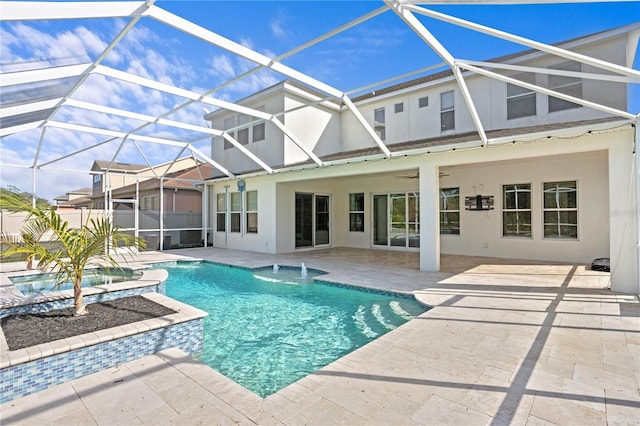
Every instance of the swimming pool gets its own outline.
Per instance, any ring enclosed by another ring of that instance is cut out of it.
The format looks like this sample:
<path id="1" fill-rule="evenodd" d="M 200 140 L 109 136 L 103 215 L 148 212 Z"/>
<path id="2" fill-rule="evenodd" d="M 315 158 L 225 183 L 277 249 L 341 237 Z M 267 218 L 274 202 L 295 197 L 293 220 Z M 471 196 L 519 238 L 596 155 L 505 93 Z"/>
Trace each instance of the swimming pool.
<path id="1" fill-rule="evenodd" d="M 311 270 L 306 281 L 300 278 L 300 269 L 280 269 L 277 273 L 269 270 L 251 271 L 205 262 L 184 263 L 155 265 L 170 272 L 166 284 L 166 292 L 168 296 L 208 312 L 204 322 L 204 351 L 199 359 L 216 370 L 259 395 L 265 397 L 311 373 L 397 327 L 427 310 L 411 297 L 386 293 L 361 290 L 351 287 L 314 283 L 312 278 L 319 273 Z"/>
<path id="2" fill-rule="evenodd" d="M 55 275 L 50 273 L 9 277 L 10 280 L 20 292 L 27 296 L 30 295 L 46 293 L 56 291 L 68 290 L 73 288 L 73 283 L 69 281 L 58 285 L 55 282 Z M 85 270 L 81 285 L 83 287 L 89 287 L 127 281 L 139 279 L 143 273 L 126 268 L 120 269 L 113 268 L 109 269 L 99 268 Z"/>

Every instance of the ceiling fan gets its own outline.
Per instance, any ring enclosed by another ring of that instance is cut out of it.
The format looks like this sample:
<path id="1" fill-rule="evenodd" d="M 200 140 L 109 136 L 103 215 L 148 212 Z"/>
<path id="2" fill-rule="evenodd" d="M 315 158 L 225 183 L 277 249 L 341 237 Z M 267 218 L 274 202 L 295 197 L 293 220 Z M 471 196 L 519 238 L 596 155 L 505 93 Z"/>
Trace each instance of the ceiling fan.
<path id="1" fill-rule="evenodd" d="M 399 179 L 418 179 L 419 177 L 419 172 L 408 172 L 403 174 L 395 175 L 394 178 Z M 450 176 L 448 173 L 440 172 L 439 173 L 439 177 L 443 177 Z"/>

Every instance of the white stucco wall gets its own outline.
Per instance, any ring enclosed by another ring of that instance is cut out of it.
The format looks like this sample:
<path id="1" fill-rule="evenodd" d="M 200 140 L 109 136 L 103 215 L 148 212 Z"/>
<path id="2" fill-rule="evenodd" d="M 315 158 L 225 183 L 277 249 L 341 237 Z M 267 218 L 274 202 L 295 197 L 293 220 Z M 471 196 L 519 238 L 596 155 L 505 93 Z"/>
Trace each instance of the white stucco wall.
<path id="1" fill-rule="evenodd" d="M 304 145 L 318 156 L 330 154 L 340 151 L 340 112 L 332 111 L 319 105 L 305 106 L 310 101 L 301 99 L 294 95 L 288 94 L 284 100 L 285 110 L 290 111 L 285 116 L 285 124 Z M 284 165 L 294 164 L 305 161 L 309 158 L 289 137 L 284 136 Z"/>
<path id="2" fill-rule="evenodd" d="M 440 188 L 459 187 L 461 196 L 460 235 L 441 235 L 441 253 L 554 261 L 560 259 L 569 262 L 588 263 L 598 257 L 608 257 L 609 251 L 608 201 L 608 160 L 606 151 L 595 152 L 520 160 L 488 164 L 477 164 L 440 169 L 447 175 L 440 179 Z M 578 191 L 578 240 L 548 239 L 543 238 L 543 182 L 577 181 Z M 502 237 L 502 206 L 503 200 L 502 187 L 506 184 L 531 184 L 531 211 L 532 237 Z M 494 195 L 495 209 L 487 211 L 464 211 L 464 196 Z"/>

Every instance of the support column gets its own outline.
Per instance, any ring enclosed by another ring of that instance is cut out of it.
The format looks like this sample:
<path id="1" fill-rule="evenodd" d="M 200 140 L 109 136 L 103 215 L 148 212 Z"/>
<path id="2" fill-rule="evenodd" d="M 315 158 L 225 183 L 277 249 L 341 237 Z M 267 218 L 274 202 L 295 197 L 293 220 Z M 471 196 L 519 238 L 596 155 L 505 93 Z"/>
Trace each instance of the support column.
<path id="1" fill-rule="evenodd" d="M 611 291 L 636 294 L 640 292 L 639 281 L 640 248 L 638 244 L 640 233 L 638 226 L 638 186 L 639 174 L 638 167 L 640 162 L 637 147 L 635 154 L 631 153 L 634 147 L 633 140 L 621 140 L 609 147 L 609 202 L 610 216 L 609 220 L 611 277 Z M 636 126 L 635 132 L 631 137 L 638 141 L 638 126 Z"/>
<path id="2" fill-rule="evenodd" d="M 203 246 L 206 247 L 208 246 L 207 236 L 209 219 L 209 192 L 207 182 L 203 183 L 202 195 L 201 199 L 202 203 L 201 212 L 202 210 L 201 221 L 202 231 L 201 235 L 203 242 Z"/>
<path id="3" fill-rule="evenodd" d="M 428 163 L 420 166 L 419 171 L 420 213 L 420 270 L 428 272 L 436 272 L 440 270 L 440 242 L 439 219 L 439 169 L 437 165 Z"/>

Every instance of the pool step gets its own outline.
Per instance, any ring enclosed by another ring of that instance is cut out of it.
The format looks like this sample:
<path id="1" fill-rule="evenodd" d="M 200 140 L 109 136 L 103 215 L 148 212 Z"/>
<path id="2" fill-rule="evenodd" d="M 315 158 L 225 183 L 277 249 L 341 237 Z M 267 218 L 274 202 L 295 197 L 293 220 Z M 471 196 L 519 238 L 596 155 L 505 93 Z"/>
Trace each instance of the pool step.
<path id="1" fill-rule="evenodd" d="M 387 331 L 393 330 L 398 327 L 397 322 L 400 317 L 403 323 L 415 317 L 404 309 L 399 301 L 391 301 L 388 306 L 382 306 L 378 304 L 372 305 L 370 311 L 363 305 L 359 306 L 357 311 L 353 316 L 356 327 L 368 338 L 374 338 Z"/>

